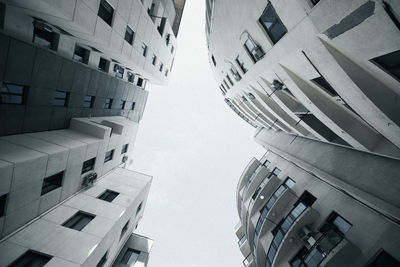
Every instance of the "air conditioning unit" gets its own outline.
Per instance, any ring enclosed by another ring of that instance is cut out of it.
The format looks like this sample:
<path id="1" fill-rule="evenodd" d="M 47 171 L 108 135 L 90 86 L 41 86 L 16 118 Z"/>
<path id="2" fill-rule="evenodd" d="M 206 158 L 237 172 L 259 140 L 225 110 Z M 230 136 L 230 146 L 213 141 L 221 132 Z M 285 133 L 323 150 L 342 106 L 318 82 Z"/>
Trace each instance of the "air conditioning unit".
<path id="1" fill-rule="evenodd" d="M 93 173 L 91 173 L 87 175 L 83 178 L 82 185 L 86 186 L 90 186 L 94 184 L 93 183 L 97 180 L 97 173 L 95 172 Z"/>
<path id="2" fill-rule="evenodd" d="M 126 163 L 128 159 L 128 156 L 126 155 L 124 155 L 122 159 L 122 163 Z"/>

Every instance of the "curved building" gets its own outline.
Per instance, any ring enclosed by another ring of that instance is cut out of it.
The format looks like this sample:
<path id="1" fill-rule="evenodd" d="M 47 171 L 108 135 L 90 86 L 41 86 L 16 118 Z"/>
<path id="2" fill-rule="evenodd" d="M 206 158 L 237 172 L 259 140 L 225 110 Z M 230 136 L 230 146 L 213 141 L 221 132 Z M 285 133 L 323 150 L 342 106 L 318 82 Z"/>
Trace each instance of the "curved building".
<path id="1" fill-rule="evenodd" d="M 352 147 L 359 150 L 400 157 L 400 118 L 399 114 L 400 92 L 400 2 L 393 0 L 378 1 L 368 0 L 347 1 L 343 0 L 256 0 L 251 2 L 238 0 L 226 1 L 206 0 L 206 32 L 210 63 L 216 80 L 228 105 L 252 126 L 269 128 L 296 135 Z"/>

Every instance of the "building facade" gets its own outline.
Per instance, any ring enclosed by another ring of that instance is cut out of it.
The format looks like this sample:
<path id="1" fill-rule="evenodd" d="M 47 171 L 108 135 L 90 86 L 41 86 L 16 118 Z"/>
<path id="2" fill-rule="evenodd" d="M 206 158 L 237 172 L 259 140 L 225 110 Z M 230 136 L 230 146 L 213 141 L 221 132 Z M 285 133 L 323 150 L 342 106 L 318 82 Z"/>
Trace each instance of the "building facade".
<path id="1" fill-rule="evenodd" d="M 186 0 L 30 0 L 0 1 L 0 259 L 0 266 L 146 266 L 153 241 L 133 233 L 142 217 L 153 177 L 124 168 L 132 163 L 131 155 L 140 121 L 143 115 L 148 95 L 146 83 L 167 84 L 170 75 L 177 46 L 176 40 Z"/>
<path id="2" fill-rule="evenodd" d="M 400 2 L 391 0 L 383 1 L 364 0 L 350 1 L 341 0 L 251 1 L 220 1 L 206 0 L 206 32 L 210 64 L 225 101 L 229 107 L 249 124 L 256 128 L 255 140 L 268 151 L 261 160 L 253 159 L 245 169 L 238 183 L 237 205 L 240 221 L 235 229 L 245 266 L 400 266 L 399 236 L 400 232 L 400 184 L 397 180 L 400 172 L 400 123 L 399 119 L 400 79 Z"/>

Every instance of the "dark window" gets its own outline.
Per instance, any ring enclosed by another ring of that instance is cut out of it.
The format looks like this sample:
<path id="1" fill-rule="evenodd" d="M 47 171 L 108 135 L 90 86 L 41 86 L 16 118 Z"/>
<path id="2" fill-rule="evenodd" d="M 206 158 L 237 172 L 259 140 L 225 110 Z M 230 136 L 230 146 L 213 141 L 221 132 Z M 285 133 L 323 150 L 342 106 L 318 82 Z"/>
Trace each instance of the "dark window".
<path id="1" fill-rule="evenodd" d="M 134 110 L 135 108 L 135 103 L 134 101 L 131 105 L 131 110 Z"/>
<path id="2" fill-rule="evenodd" d="M 263 58 L 263 57 L 265 54 L 261 47 L 255 43 L 253 39 L 250 37 L 249 37 L 244 44 L 245 47 L 250 56 L 254 62 L 256 62 Z"/>
<path id="3" fill-rule="evenodd" d="M 400 22 L 398 18 L 397 18 L 395 13 L 391 5 L 385 1 L 383 1 L 384 9 L 387 13 L 390 18 L 398 29 L 400 30 Z"/>
<path id="4" fill-rule="evenodd" d="M 232 67 L 231 68 L 231 72 L 236 81 L 240 81 L 241 79 L 241 77 L 239 73 L 236 68 Z"/>
<path id="5" fill-rule="evenodd" d="M 26 267 L 30 266 L 39 267 L 45 266 L 52 258 L 53 257 L 45 254 L 44 254 L 31 250 L 29 250 L 8 266 L 9 267 Z"/>
<path id="6" fill-rule="evenodd" d="M 136 215 L 139 213 L 142 207 L 143 202 L 141 202 L 138 207 L 136 213 Z"/>
<path id="7" fill-rule="evenodd" d="M 171 34 L 166 34 L 166 45 L 168 46 L 170 43 L 170 38 Z"/>
<path id="8" fill-rule="evenodd" d="M 66 227 L 79 231 L 83 229 L 89 222 L 95 218 L 95 216 L 90 214 L 89 214 L 79 211 L 64 223 L 63 226 Z"/>
<path id="9" fill-rule="evenodd" d="M 61 172 L 46 178 L 44 178 L 42 186 L 41 195 L 47 194 L 48 192 L 53 191 L 53 190 L 62 186 L 62 183 L 64 172 Z"/>
<path id="10" fill-rule="evenodd" d="M 128 72 L 127 75 L 128 80 L 130 83 L 134 83 L 134 74 L 132 72 Z"/>
<path id="11" fill-rule="evenodd" d="M 103 267 L 107 260 L 108 256 L 108 252 L 106 252 L 96 266 L 97 267 Z"/>
<path id="12" fill-rule="evenodd" d="M 162 62 L 160 65 L 159 71 L 162 72 L 163 70 L 163 68 L 164 66 Z"/>
<path id="13" fill-rule="evenodd" d="M 287 32 L 287 30 L 285 26 L 284 26 L 270 2 L 268 2 L 268 4 L 260 18 L 259 21 L 262 25 L 265 30 L 273 43 L 276 44 Z"/>
<path id="14" fill-rule="evenodd" d="M 137 86 L 142 87 L 143 87 L 143 79 L 139 77 L 137 81 Z"/>
<path id="15" fill-rule="evenodd" d="M 375 63 L 384 70 L 396 78 L 400 81 L 400 50 L 398 50 L 388 54 L 377 57 L 371 60 L 371 61 Z"/>
<path id="16" fill-rule="evenodd" d="M 242 61 L 239 56 L 237 56 L 236 61 L 239 66 L 243 72 L 244 73 L 246 73 L 248 71 L 247 66 L 246 68 L 244 61 L 243 63 L 243 59 Z"/>
<path id="17" fill-rule="evenodd" d="M 4 29 L 5 16 L 6 6 L 5 4 L 1 3 L 0 4 L 0 29 Z"/>
<path id="18" fill-rule="evenodd" d="M 127 26 L 125 34 L 125 39 L 128 43 L 132 45 L 133 43 L 134 35 L 134 31 L 128 26 Z"/>
<path id="19" fill-rule="evenodd" d="M 152 65 L 156 65 L 157 57 L 154 53 L 153 55 L 152 60 Z"/>
<path id="20" fill-rule="evenodd" d="M 229 75 L 227 73 L 226 77 L 229 82 L 231 85 L 232 87 L 234 85 Z"/>
<path id="21" fill-rule="evenodd" d="M 320 0 L 310 0 L 313 5 L 315 6 Z"/>
<path id="22" fill-rule="evenodd" d="M 81 174 L 83 174 L 94 169 L 95 163 L 96 158 L 92 158 L 88 160 L 86 160 L 83 164 L 82 170 Z"/>
<path id="23" fill-rule="evenodd" d="M 265 167 L 269 167 L 271 163 L 270 161 L 266 160 L 265 161 L 263 164 Z"/>
<path id="24" fill-rule="evenodd" d="M 70 93 L 68 92 L 61 91 L 57 91 L 56 90 L 55 95 L 53 102 L 53 106 L 64 106 L 64 107 L 68 106 L 69 97 Z"/>
<path id="25" fill-rule="evenodd" d="M 73 59 L 79 62 L 86 64 L 88 64 L 89 60 L 90 52 L 91 51 L 80 46 L 76 45 L 75 48 L 74 52 Z"/>
<path id="26" fill-rule="evenodd" d="M 327 82 L 325 78 L 321 76 L 321 77 L 316 78 L 312 80 L 314 82 L 320 86 L 324 89 L 330 94 L 333 96 L 338 96 L 337 92 L 335 91 L 331 85 Z"/>
<path id="27" fill-rule="evenodd" d="M 170 50 L 171 52 L 172 55 L 174 51 L 174 46 L 172 45 Z"/>
<path id="28" fill-rule="evenodd" d="M 396 267 L 400 266 L 400 262 L 397 260 L 392 256 L 385 251 L 383 250 L 379 251 L 381 252 L 365 267 Z"/>
<path id="29" fill-rule="evenodd" d="M 114 150 L 109 150 L 111 151 L 107 151 L 106 153 L 104 162 L 108 162 L 108 161 L 112 160 L 113 156 Z"/>
<path id="30" fill-rule="evenodd" d="M 126 101 L 122 100 L 120 100 L 120 106 L 119 104 L 120 108 L 121 109 L 123 110 L 125 107 Z"/>
<path id="31" fill-rule="evenodd" d="M 105 102 L 104 107 L 106 109 L 111 109 L 112 105 L 113 99 L 107 98 Z"/>
<path id="32" fill-rule="evenodd" d="M 326 223 L 329 224 L 329 228 L 333 228 L 343 234 L 343 235 L 349 231 L 352 226 L 350 223 L 338 214 L 336 212 L 332 212 L 328 218 L 327 217 Z M 322 232 L 326 232 L 324 225 L 321 229 Z"/>
<path id="33" fill-rule="evenodd" d="M 98 195 L 98 199 L 100 199 L 108 202 L 112 202 L 119 194 L 120 193 L 111 190 L 107 190 L 104 192 L 99 196 Z"/>
<path id="34" fill-rule="evenodd" d="M 169 72 L 169 70 L 167 68 L 165 71 L 165 77 L 167 77 Z"/>
<path id="35" fill-rule="evenodd" d="M 114 11 L 113 7 L 106 1 L 105 0 L 101 0 L 98 12 L 98 16 L 104 20 L 107 24 L 111 26 L 112 24 L 112 22 Z"/>
<path id="36" fill-rule="evenodd" d="M 100 58 L 99 65 L 98 64 L 98 69 L 103 71 L 107 73 L 108 73 L 110 64 L 110 61 L 103 58 Z"/>
<path id="37" fill-rule="evenodd" d="M 215 67 L 216 65 L 216 61 L 213 55 L 212 54 L 211 58 L 214 65 Z"/>
<path id="38" fill-rule="evenodd" d="M 142 54 L 145 58 L 147 54 L 147 45 L 144 43 L 143 42 L 141 47 L 142 53 Z"/>
<path id="39" fill-rule="evenodd" d="M 83 107 L 88 108 L 93 108 L 95 100 L 95 96 L 86 95 L 84 99 L 84 102 Z"/>
<path id="40" fill-rule="evenodd" d="M 121 260 L 121 263 L 129 266 L 135 264 L 141 252 L 137 250 L 129 248 L 128 248 L 124 254 Z"/>
<path id="41" fill-rule="evenodd" d="M 122 146 L 121 153 L 122 154 L 123 154 L 127 152 L 128 150 L 128 148 L 129 144 L 125 144 Z"/>
<path id="42" fill-rule="evenodd" d="M 28 88 L 29 87 L 3 82 L 0 89 L 0 96 L 1 94 L 0 100 L 0 104 L 16 104 L 21 105 L 26 104 L 26 99 Z"/>
<path id="43" fill-rule="evenodd" d="M 6 207 L 7 195 L 8 194 L 3 194 L 5 195 L 0 196 L 0 217 L 4 216 Z"/>
<path id="44" fill-rule="evenodd" d="M 120 241 L 121 239 L 124 235 L 128 229 L 129 225 L 129 221 L 130 223 L 129 219 L 123 227 L 121 231 L 120 237 Z"/>
<path id="45" fill-rule="evenodd" d="M 52 27 L 45 22 L 40 20 L 35 20 L 34 23 L 33 42 L 37 44 L 48 48 L 57 51 L 59 40 L 59 34 L 53 31 Z"/>
<path id="46" fill-rule="evenodd" d="M 230 88 L 228 84 L 225 79 L 223 81 L 227 89 L 229 90 Z"/>

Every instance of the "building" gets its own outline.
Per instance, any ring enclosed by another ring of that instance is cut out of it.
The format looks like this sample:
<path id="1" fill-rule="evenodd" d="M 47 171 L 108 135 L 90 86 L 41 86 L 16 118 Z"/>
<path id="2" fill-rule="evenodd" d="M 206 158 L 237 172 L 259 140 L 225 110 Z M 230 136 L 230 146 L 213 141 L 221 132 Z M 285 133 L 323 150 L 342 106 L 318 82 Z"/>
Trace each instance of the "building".
<path id="1" fill-rule="evenodd" d="M 146 83 L 167 84 L 171 72 L 177 45 L 176 39 L 186 0 L 50 0 L 7 0 L 0 3 L 0 266 L 24 266 L 28 264 L 39 266 L 146 266 L 153 241 L 133 233 L 142 217 L 153 177 L 126 169 L 132 162 L 131 155 L 140 121 L 143 115 L 148 95 Z"/>
<path id="2" fill-rule="evenodd" d="M 240 178 L 237 190 L 237 205 L 240 221 L 235 229 L 246 266 L 400 266 L 400 198 L 400 184 L 397 180 L 400 172 L 400 127 L 398 102 L 400 98 L 400 3 L 396 1 L 357 0 L 353 1 L 335 0 L 257 1 L 220 1 L 206 0 L 206 32 L 210 64 L 225 101 L 231 109 L 252 126 L 257 128 L 254 139 L 268 151 L 261 160 L 252 159 Z"/>

